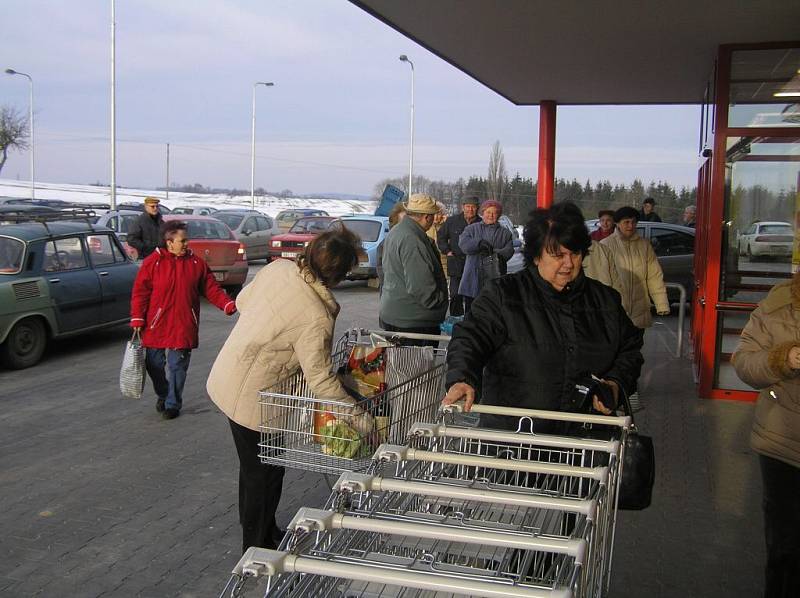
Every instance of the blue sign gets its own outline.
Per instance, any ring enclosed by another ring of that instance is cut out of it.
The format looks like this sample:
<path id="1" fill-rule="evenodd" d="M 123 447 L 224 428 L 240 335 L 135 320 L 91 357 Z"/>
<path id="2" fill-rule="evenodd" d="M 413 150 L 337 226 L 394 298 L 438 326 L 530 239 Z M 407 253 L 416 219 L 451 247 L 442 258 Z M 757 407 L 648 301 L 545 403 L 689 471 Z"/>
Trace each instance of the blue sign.
<path id="1" fill-rule="evenodd" d="M 405 193 L 400 189 L 390 184 L 387 184 L 383 192 L 377 208 L 374 215 L 388 217 L 390 212 L 396 203 L 404 197 Z"/>

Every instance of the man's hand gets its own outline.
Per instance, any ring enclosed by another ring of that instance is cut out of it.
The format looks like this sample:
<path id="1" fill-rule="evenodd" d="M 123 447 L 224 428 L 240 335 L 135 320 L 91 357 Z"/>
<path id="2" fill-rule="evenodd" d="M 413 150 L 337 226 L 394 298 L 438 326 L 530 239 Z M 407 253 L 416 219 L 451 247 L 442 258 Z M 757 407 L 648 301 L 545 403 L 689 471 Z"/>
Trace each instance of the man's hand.
<path id="1" fill-rule="evenodd" d="M 454 254 L 452 251 L 449 251 L 446 255 L 447 257 L 451 257 L 455 255 Z"/>
<path id="2" fill-rule="evenodd" d="M 599 399 L 596 394 L 593 397 L 593 408 L 597 411 L 605 415 L 612 415 L 613 410 L 606 407 Z M 619 387 L 616 382 L 609 380 L 601 379 L 600 383 L 604 384 L 610 387 L 615 401 L 615 405 L 619 405 Z"/>
<path id="3" fill-rule="evenodd" d="M 788 367 L 794 370 L 800 369 L 800 346 L 793 346 L 789 351 L 787 358 L 787 363 Z"/>
<path id="4" fill-rule="evenodd" d="M 450 405 L 460 400 L 464 399 L 464 411 L 469 412 L 470 411 L 475 399 L 475 391 L 472 386 L 463 382 L 459 382 L 450 387 L 442 402 L 443 405 Z"/>

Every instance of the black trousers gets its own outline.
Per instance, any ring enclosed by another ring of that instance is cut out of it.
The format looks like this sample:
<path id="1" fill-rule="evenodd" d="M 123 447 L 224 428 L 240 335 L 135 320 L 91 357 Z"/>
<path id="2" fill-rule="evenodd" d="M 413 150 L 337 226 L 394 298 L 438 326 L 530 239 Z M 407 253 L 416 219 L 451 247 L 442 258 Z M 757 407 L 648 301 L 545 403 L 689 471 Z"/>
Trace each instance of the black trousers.
<path id="1" fill-rule="evenodd" d="M 433 335 L 440 335 L 441 331 L 439 327 L 415 327 L 403 328 L 394 326 L 383 321 L 379 320 L 380 325 L 383 330 L 394 332 L 398 332 Z M 439 342 L 434 340 L 414 339 L 402 339 L 396 343 L 401 346 L 427 346 L 438 347 Z"/>
<path id="2" fill-rule="evenodd" d="M 282 533 L 277 526 L 275 515 L 280 501 L 285 468 L 262 463 L 259 458 L 260 432 L 249 429 L 229 420 L 240 463 L 239 478 L 239 518 L 243 533 L 242 552 L 253 546 L 275 549 L 279 543 Z"/>
<path id="3" fill-rule="evenodd" d="M 461 282 L 461 277 L 456 277 L 451 275 L 449 281 L 449 312 L 451 316 L 461 316 L 465 315 L 464 302 L 465 297 L 457 293 Z"/>
<path id="4" fill-rule="evenodd" d="M 763 485 L 763 507 L 765 523 L 765 534 L 767 553 L 767 561 L 765 573 L 765 598 L 787 598 L 800 596 L 800 507 L 798 499 L 800 495 L 800 469 L 766 456 L 759 455 Z"/>

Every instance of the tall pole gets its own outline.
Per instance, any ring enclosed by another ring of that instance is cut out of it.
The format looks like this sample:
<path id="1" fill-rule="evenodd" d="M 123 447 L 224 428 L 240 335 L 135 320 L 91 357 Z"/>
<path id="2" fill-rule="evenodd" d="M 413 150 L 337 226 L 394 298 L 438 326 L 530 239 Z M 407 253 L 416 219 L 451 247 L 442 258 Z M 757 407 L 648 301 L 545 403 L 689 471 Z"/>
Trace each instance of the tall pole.
<path id="1" fill-rule="evenodd" d="M 251 138 L 251 203 L 251 209 L 255 210 L 255 197 L 254 193 L 255 183 L 255 144 L 256 122 L 256 90 L 257 86 L 262 85 L 266 87 L 270 87 L 274 85 L 272 82 L 257 82 L 253 84 L 252 99 L 252 115 Z"/>
<path id="2" fill-rule="evenodd" d="M 110 133 L 111 137 L 110 160 L 111 160 L 110 183 L 110 204 L 111 210 L 116 210 L 116 114 L 115 91 L 115 0 L 111 0 L 111 75 L 110 80 L 111 90 L 111 129 Z"/>
<path id="3" fill-rule="evenodd" d="M 4 71 L 10 75 L 18 75 L 26 77 L 29 82 L 29 111 L 30 133 L 30 153 L 31 199 L 35 199 L 35 150 L 34 127 L 34 93 L 32 77 L 28 74 L 24 73 L 9 68 Z"/>
<path id="4" fill-rule="evenodd" d="M 410 146 L 409 169 L 408 196 L 410 197 L 412 191 L 413 169 L 414 139 L 414 77 L 414 64 L 406 55 L 402 55 L 398 58 L 403 62 L 407 62 L 410 66 L 411 70 L 411 104 L 410 108 L 411 119 Z"/>
<path id="5" fill-rule="evenodd" d="M 166 195 L 165 199 L 169 201 L 170 177 L 170 145 L 168 142 L 166 145 Z"/>

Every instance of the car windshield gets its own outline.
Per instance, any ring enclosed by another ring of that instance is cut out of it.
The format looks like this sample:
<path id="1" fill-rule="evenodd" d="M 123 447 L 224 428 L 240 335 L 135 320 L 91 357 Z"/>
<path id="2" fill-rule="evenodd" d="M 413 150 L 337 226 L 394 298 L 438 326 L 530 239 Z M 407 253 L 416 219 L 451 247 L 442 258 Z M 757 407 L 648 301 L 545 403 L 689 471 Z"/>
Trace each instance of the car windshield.
<path id="1" fill-rule="evenodd" d="M 6 237 L 0 237 L 0 274 L 14 274 L 20 271 L 21 267 L 24 250 L 24 243 L 17 239 Z"/>
<path id="2" fill-rule="evenodd" d="M 190 240 L 194 239 L 225 240 L 231 239 L 231 234 L 228 228 L 223 223 L 210 220 L 189 220 L 187 223 L 187 235 Z"/>
<path id="3" fill-rule="evenodd" d="M 342 220 L 343 223 L 346 228 L 358 236 L 362 242 L 374 242 L 378 240 L 382 226 L 382 222 L 367 220 Z"/>
<path id="4" fill-rule="evenodd" d="M 233 214 L 215 214 L 214 217 L 219 220 L 225 223 L 229 228 L 234 229 L 238 228 L 244 217 L 243 215 Z"/>
<path id="5" fill-rule="evenodd" d="M 292 233 L 320 233 L 326 231 L 330 225 L 331 221 L 329 218 L 302 218 L 295 223 L 291 228 L 289 232 Z"/>
<path id="6" fill-rule="evenodd" d="M 761 226 L 759 230 L 759 234 L 791 235 L 793 235 L 793 233 L 791 225 L 777 224 L 775 225 L 765 225 Z"/>

